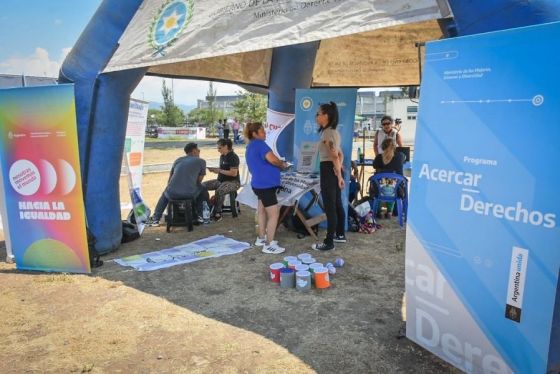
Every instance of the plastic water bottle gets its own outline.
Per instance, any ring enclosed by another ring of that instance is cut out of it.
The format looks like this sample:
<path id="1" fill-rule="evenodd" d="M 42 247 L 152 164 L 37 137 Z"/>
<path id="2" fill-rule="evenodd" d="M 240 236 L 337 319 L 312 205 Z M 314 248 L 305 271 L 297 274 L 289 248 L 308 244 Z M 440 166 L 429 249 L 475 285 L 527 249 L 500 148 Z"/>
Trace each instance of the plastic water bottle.
<path id="1" fill-rule="evenodd" d="M 205 224 L 208 224 L 210 221 L 210 210 L 208 205 L 206 201 L 204 201 L 203 204 L 203 220 Z"/>

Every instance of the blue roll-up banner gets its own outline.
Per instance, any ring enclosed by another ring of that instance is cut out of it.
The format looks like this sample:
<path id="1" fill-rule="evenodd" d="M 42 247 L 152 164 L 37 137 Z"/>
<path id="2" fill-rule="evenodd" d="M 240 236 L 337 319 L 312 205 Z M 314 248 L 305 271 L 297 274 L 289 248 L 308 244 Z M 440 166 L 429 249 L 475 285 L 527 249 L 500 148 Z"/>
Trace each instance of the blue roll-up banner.
<path id="1" fill-rule="evenodd" d="M 295 121 L 294 148 L 293 162 L 295 170 L 319 174 L 319 162 L 317 154 L 317 147 L 320 137 L 316 120 L 316 115 L 320 104 L 332 102 L 336 102 L 339 112 L 339 122 L 337 129 L 341 137 L 341 146 L 344 157 L 343 167 L 345 172 L 346 187 L 342 193 L 342 202 L 348 201 L 348 193 L 353 137 L 353 129 L 356 105 L 357 89 L 296 89 L 295 112 L 296 116 Z M 348 204 L 343 204 L 346 212 Z"/>
<path id="2" fill-rule="evenodd" d="M 464 371 L 476 373 L 543 373 L 547 371 L 549 352 L 560 347 L 550 347 L 551 332 L 560 265 L 558 174 L 560 127 L 560 95 L 558 82 L 560 22 L 536 26 L 431 42 L 426 47 L 410 197 L 406 245 L 407 337 Z"/>

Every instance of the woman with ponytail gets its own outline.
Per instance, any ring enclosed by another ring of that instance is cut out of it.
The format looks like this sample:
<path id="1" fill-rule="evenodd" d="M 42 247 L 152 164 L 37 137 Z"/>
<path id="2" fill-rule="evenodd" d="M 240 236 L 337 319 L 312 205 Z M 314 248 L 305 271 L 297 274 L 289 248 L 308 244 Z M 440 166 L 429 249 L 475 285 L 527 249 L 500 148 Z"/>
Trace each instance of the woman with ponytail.
<path id="1" fill-rule="evenodd" d="M 326 104 L 321 104 L 316 114 L 316 121 L 319 126 L 319 132 L 321 136 L 319 144 L 320 170 L 320 180 L 321 194 L 325 211 L 327 218 L 327 232 L 326 237 L 322 243 L 318 243 L 311 246 L 315 250 L 327 251 L 334 249 L 334 242 L 342 243 L 346 242 L 345 231 L 345 214 L 342 203 L 341 192 L 345 184 L 343 174 L 343 155 L 340 146 L 340 135 L 336 129 L 338 125 L 338 112 L 337 105 L 332 101 Z"/>

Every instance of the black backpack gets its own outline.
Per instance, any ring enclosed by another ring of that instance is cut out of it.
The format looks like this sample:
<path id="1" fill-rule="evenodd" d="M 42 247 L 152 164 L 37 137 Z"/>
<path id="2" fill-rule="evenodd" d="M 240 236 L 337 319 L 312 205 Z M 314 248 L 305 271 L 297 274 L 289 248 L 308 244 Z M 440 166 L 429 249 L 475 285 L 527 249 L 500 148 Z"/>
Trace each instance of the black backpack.
<path id="1" fill-rule="evenodd" d="M 301 238 L 305 236 L 310 235 L 305 226 L 301 220 L 297 215 L 293 214 L 289 214 L 284 218 L 283 223 L 284 226 L 291 231 L 298 233 L 298 238 Z M 302 209 L 300 211 L 307 220 L 310 216 L 307 211 L 313 206 L 314 201 L 313 199 Z M 319 228 L 318 224 L 311 227 L 312 231 L 317 235 Z M 282 207 L 280 215 L 282 214 L 283 209 L 290 209 L 287 207 Z"/>
<path id="2" fill-rule="evenodd" d="M 140 234 L 138 230 L 137 225 L 126 220 L 122 220 L 122 236 L 121 243 L 127 243 L 137 239 L 140 238 Z"/>
<path id="3" fill-rule="evenodd" d="M 86 226 L 87 239 L 88 243 L 88 248 L 90 264 L 91 268 L 95 268 L 99 267 L 103 265 L 103 261 L 100 258 L 100 254 L 96 251 L 95 247 L 96 239 L 92 232 L 88 229 L 90 228 Z"/>
<path id="4" fill-rule="evenodd" d="M 357 232 L 359 231 L 360 223 L 360 218 L 358 214 L 354 208 L 351 204 L 348 204 L 348 214 L 347 218 L 348 222 L 348 231 L 353 232 Z"/>

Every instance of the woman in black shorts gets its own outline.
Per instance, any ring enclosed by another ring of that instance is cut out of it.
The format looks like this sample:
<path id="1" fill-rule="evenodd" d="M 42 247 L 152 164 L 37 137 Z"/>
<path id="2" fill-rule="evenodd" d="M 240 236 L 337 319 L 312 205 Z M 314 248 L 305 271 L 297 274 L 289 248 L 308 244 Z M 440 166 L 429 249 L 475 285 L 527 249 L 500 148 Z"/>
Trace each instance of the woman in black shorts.
<path id="1" fill-rule="evenodd" d="M 263 246 L 262 252 L 270 254 L 279 254 L 285 251 L 285 248 L 280 247 L 274 238 L 279 216 L 279 207 L 277 200 L 276 193 L 281 184 L 280 179 L 280 169 L 285 169 L 288 165 L 276 156 L 265 142 L 266 134 L 264 128 L 261 123 L 248 123 L 245 128 L 245 138 L 249 140 L 245 155 L 247 165 L 252 176 L 251 183 L 252 188 L 258 198 L 258 210 L 257 208 L 259 231 L 258 236 L 255 242 L 256 246 Z"/>

